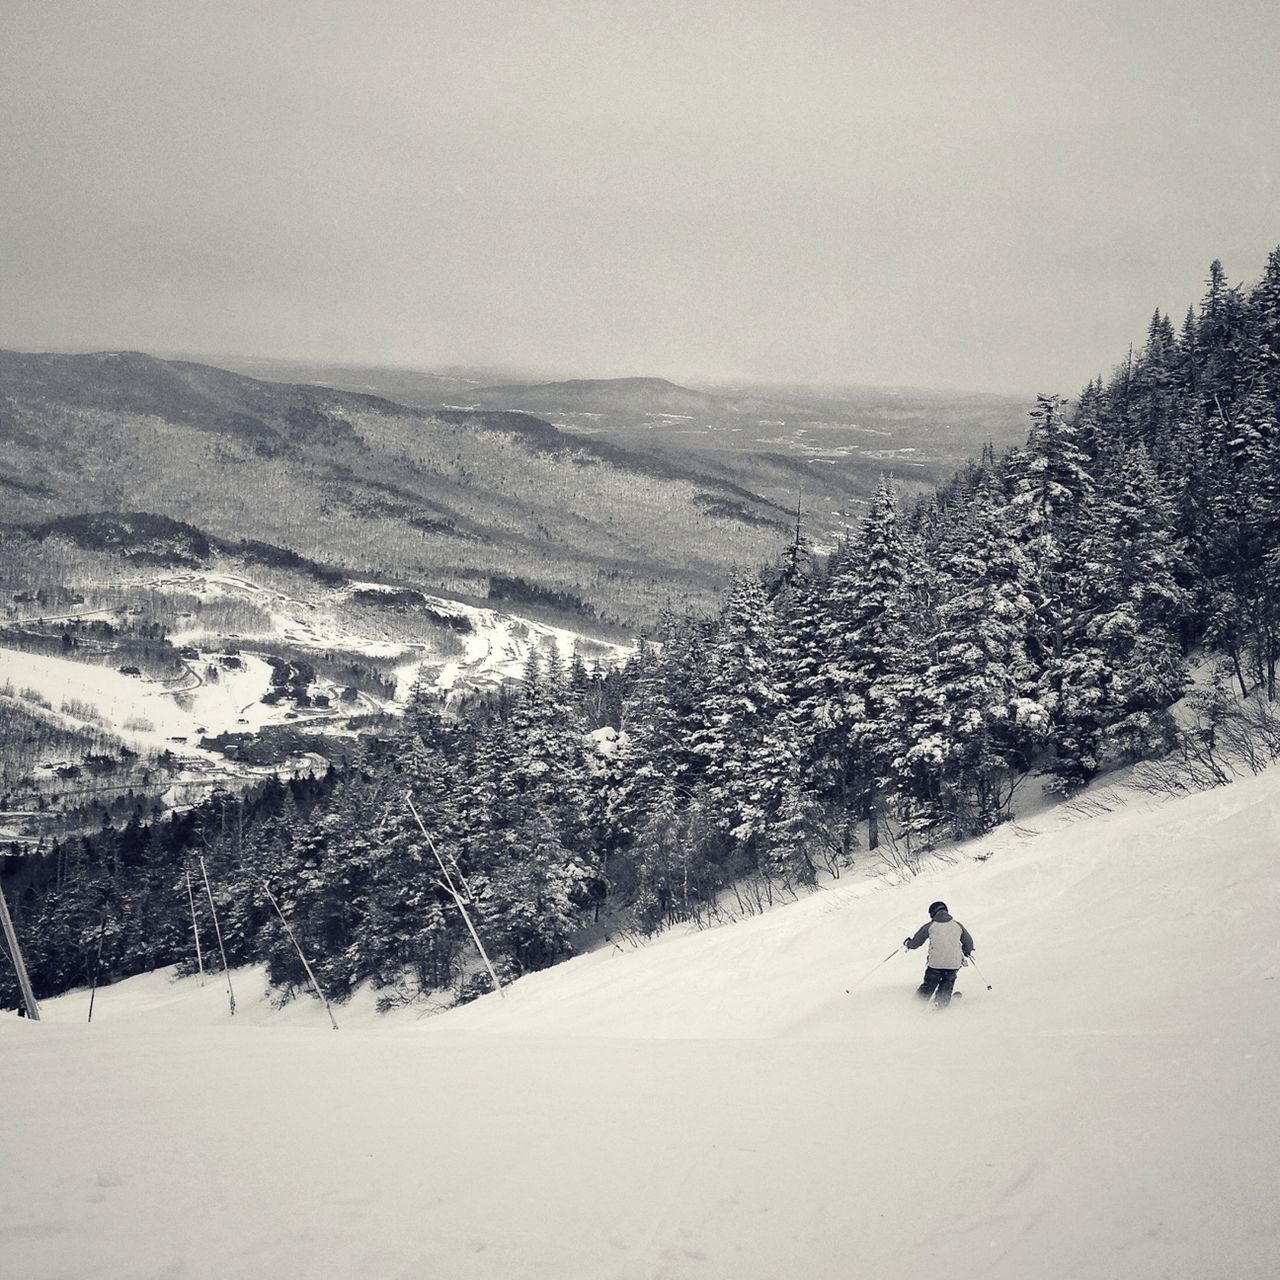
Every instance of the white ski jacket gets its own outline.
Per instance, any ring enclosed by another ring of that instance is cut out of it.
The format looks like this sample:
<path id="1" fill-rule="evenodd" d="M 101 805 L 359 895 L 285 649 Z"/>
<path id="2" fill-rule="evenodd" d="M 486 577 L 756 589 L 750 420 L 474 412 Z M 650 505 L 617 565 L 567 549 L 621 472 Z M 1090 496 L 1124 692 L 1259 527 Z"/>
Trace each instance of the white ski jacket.
<path id="1" fill-rule="evenodd" d="M 960 969 L 965 958 L 975 949 L 973 939 L 965 927 L 945 912 L 941 911 L 930 922 L 920 928 L 914 936 L 906 940 L 906 948 L 913 951 L 928 942 L 927 966 L 936 969 Z"/>

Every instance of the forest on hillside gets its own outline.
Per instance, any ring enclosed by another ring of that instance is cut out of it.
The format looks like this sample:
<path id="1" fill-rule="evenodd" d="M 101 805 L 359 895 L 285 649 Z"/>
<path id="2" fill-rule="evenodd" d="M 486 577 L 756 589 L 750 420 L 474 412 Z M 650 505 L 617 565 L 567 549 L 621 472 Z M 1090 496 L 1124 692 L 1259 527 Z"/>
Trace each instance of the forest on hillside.
<path id="1" fill-rule="evenodd" d="M 1036 772 L 1069 794 L 1109 768 L 1140 760 L 1183 759 L 1198 784 L 1226 781 L 1234 767 L 1260 768 L 1280 754 L 1276 685 L 1280 642 L 1280 248 L 1252 287 L 1231 286 L 1215 261 L 1201 301 L 1178 326 L 1157 310 L 1142 349 L 1084 389 L 1076 404 L 1039 396 L 1023 447 L 983 453 L 929 497 L 907 501 L 883 482 L 861 527 L 829 555 L 814 555 L 800 535 L 779 562 L 735 579 L 716 616 L 668 616 L 619 669 L 589 669 L 579 660 L 531 661 L 523 684 L 446 719 L 422 689 L 392 733 L 365 741 L 324 778 L 265 784 L 242 799 L 224 795 L 159 823 L 138 821 L 3 863 L 4 879 L 39 994 L 193 958 L 192 920 L 212 938 L 207 908 L 189 907 L 186 875 L 208 875 L 229 964 L 262 958 L 282 994 L 302 988 L 306 978 L 265 890 L 271 888 L 331 997 L 370 979 L 393 1001 L 441 990 L 464 996 L 486 987 L 449 885 L 467 902 L 501 973 L 516 974 L 567 956 L 585 923 L 645 932 L 794 894 L 872 848 L 913 852 L 986 831 L 1010 816 L 1017 785 Z M 1177 719 L 1192 657 L 1212 668 Z M 426 841 L 408 808 L 409 796 L 428 826 Z M 0 1002 L 17 1000 L 6 971 Z"/>
<path id="2" fill-rule="evenodd" d="M 788 509 L 759 498 L 725 476 L 567 433 L 523 413 L 412 410 L 368 396 L 260 382 L 215 368 L 124 353 L 75 356 L 0 353 L 0 439 L 7 463 L 0 481 L 0 558 L 30 559 L 49 540 L 117 552 L 140 562 L 193 565 L 218 551 L 332 580 L 378 578 L 484 602 L 495 583 L 523 582 L 600 629 L 629 632 L 651 624 L 673 596 L 711 607 L 732 566 L 754 563 L 769 554 L 786 525 Z M 788 507 L 801 480 L 791 477 Z"/>

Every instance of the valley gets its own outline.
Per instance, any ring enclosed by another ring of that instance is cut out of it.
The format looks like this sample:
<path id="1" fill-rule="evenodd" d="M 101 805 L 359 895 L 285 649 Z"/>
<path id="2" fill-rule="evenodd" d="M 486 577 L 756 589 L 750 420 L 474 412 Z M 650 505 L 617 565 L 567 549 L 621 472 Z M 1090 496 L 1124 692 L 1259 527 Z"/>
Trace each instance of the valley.
<path id="1" fill-rule="evenodd" d="M 616 661 L 627 646 L 588 637 L 547 622 L 360 580 L 334 585 L 282 573 L 254 578 L 252 568 L 229 562 L 200 569 L 131 570 L 84 566 L 65 593 L 73 606 L 32 612 L 35 599 L 8 605 L 0 622 L 0 844 L 24 846 L 112 819 L 157 815 L 279 773 L 321 771 L 352 753 L 356 737 L 399 713 L 417 681 L 444 710 L 518 679 L 531 653 L 576 655 L 588 664 Z"/>
<path id="2" fill-rule="evenodd" d="M 695 389 L 660 378 L 573 379 L 548 382 L 488 382 L 493 372 L 452 370 L 446 375 L 408 370 L 260 360 L 228 361 L 229 366 L 265 379 L 314 384 L 387 397 L 421 409 L 522 412 L 543 419 L 570 435 L 662 460 L 668 466 L 707 474 L 764 496 L 790 512 L 802 493 L 806 519 L 820 541 L 859 519 L 881 474 L 908 492 L 927 492 L 991 443 L 998 450 L 1025 440 L 1031 397 L 879 387 L 822 388 L 744 384 Z"/>
<path id="3" fill-rule="evenodd" d="M 5 726 L 0 791 L 0 839 L 24 846 L 110 821 L 159 814 L 271 774 L 322 769 L 351 750 L 355 736 L 396 715 L 419 677 L 446 708 L 518 676 L 531 649 L 611 663 L 666 612 L 711 611 L 732 571 L 780 562 L 800 504 L 806 537 L 828 546 L 857 520 L 882 473 L 906 493 L 927 491 L 975 440 L 1008 437 L 1026 414 L 1010 400 L 900 392 L 831 394 L 747 388 L 697 391 L 655 378 L 491 385 L 483 376 L 245 362 L 241 372 L 121 351 L 72 356 L 0 352 L 0 712 Z"/>

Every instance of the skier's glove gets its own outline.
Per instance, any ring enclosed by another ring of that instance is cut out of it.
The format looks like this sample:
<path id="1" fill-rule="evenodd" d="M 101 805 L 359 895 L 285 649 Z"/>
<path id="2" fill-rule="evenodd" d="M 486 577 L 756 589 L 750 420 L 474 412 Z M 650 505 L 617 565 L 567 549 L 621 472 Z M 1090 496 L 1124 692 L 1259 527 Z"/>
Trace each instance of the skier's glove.
<path id="1" fill-rule="evenodd" d="M 907 949 L 911 949 L 911 938 L 909 937 L 904 939 L 902 946 Z"/>

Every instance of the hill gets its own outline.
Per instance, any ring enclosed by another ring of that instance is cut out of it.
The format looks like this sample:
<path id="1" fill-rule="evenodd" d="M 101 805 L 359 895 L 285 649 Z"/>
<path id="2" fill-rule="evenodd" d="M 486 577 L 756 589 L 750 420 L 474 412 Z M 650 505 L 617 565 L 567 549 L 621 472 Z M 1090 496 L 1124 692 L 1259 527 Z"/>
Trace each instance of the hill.
<path id="1" fill-rule="evenodd" d="M 5 484 L 0 485 L 0 525 L 42 536 L 70 517 L 160 517 L 221 545 L 250 542 L 350 576 L 381 576 L 484 601 L 495 578 L 524 581 L 573 610 L 625 629 L 645 625 L 669 600 L 713 601 L 733 564 L 750 564 L 773 558 L 786 538 L 786 511 L 721 474 L 574 436 L 528 414 L 488 410 L 424 410 L 353 392 L 264 381 L 213 367 L 125 352 L 75 356 L 0 353 L 0 438 L 6 446 Z"/>
<path id="2" fill-rule="evenodd" d="M 504 377 L 502 371 L 490 369 L 446 369 L 437 371 L 343 364 L 318 364 L 306 361 L 207 355 L 201 357 L 170 355 L 174 359 L 191 359 L 265 380 L 295 384 L 315 384 L 383 397 L 408 406 L 430 407 L 451 399 L 455 400 L 478 388 L 521 379 Z"/>
<path id="3" fill-rule="evenodd" d="M 611 379 L 579 379 L 537 384 L 517 384 L 480 388 L 469 395 L 470 402 L 498 407 L 525 407 L 529 412 L 552 413 L 595 413 L 605 415 L 702 415 L 752 411 L 748 404 L 739 404 L 716 395 L 690 389 L 658 377 L 631 377 Z"/>
<path id="4" fill-rule="evenodd" d="M 1280 906 L 1271 835 L 1280 825 L 1280 776 L 1276 772 L 1156 807 L 1134 791 L 1091 795 L 1089 808 L 1063 807 L 965 846 L 905 882 L 853 880 L 734 926 L 597 950 L 446 1015 L 422 1021 L 419 1008 L 375 1016 L 371 994 L 340 1010 L 337 1036 L 314 1000 L 273 1009 L 258 970 L 233 973 L 239 1013 L 228 1018 L 225 982 L 154 974 L 98 991 L 91 1026 L 86 991 L 46 1003 L 41 1025 L 0 1018 L 11 1106 L 0 1123 L 9 1157 L 0 1173 L 0 1219 L 10 1259 L 24 1276 L 447 1274 L 452 1277 L 535 1276 L 871 1277 L 904 1280 L 942 1262 L 955 1280 L 1149 1280 L 1170 1275 L 1261 1280 L 1271 1274 L 1280 1234 L 1271 1203 L 1280 1163 L 1274 1095 L 1280 1038 L 1273 1012 L 1280 953 L 1272 923 Z M 963 972 L 960 1005 L 939 1014 L 913 1003 L 919 963 L 886 953 L 943 896 L 976 936 L 981 973 Z"/>
<path id="5" fill-rule="evenodd" d="M 740 385 L 692 388 L 655 377 L 547 381 L 487 380 L 485 371 L 452 371 L 449 375 L 396 369 L 254 362 L 235 366 L 248 372 L 384 395 L 418 408 L 461 407 L 522 410 L 546 419 L 575 436 L 626 448 L 682 472 L 693 470 L 766 497 L 790 511 L 802 492 L 810 530 L 820 542 L 861 517 L 881 475 L 889 475 L 904 490 L 925 493 L 992 442 L 997 448 L 1025 441 L 1031 397 L 875 387 L 826 388 Z"/>

